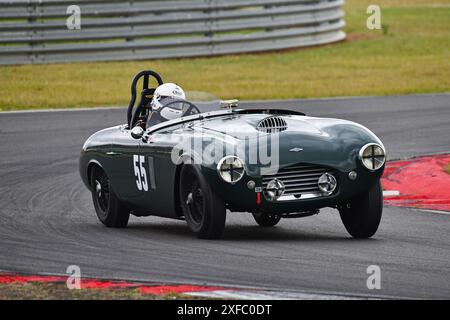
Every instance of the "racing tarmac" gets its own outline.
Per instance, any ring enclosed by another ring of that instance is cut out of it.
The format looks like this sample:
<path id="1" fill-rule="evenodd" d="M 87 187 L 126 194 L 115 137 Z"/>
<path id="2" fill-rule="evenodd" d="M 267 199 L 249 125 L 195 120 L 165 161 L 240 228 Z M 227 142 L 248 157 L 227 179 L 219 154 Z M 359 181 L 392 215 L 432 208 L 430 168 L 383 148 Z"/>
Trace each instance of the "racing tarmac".
<path id="1" fill-rule="evenodd" d="M 380 228 L 374 238 L 367 240 L 352 240 L 345 230 L 336 210 L 325 209 L 318 215 L 302 219 L 283 219 L 276 228 L 266 229 L 257 227 L 250 214 L 228 212 L 226 229 L 222 240 L 207 241 L 194 238 L 184 222 L 153 217 L 130 219 L 129 227 L 121 230 L 105 228 L 97 221 L 89 192 L 81 182 L 78 172 L 78 155 L 84 141 L 92 133 L 103 128 L 125 122 L 125 109 L 84 110 L 65 112 L 38 112 L 0 113 L 0 270 L 34 274 L 65 274 L 68 265 L 79 265 L 83 276 L 102 278 L 191 283 L 198 284 L 258 287 L 316 293 L 328 293 L 415 298 L 450 298 L 450 214 L 439 214 L 405 208 L 385 207 Z M 308 115 L 334 117 L 356 121 L 366 126 L 379 136 L 386 146 L 389 159 L 399 159 L 418 155 L 450 152 L 450 94 L 386 97 L 372 97 L 241 103 L 243 107 L 273 106 L 304 111 Z M 378 265 L 381 269 L 381 290 L 369 290 L 366 285 L 368 265 Z"/>

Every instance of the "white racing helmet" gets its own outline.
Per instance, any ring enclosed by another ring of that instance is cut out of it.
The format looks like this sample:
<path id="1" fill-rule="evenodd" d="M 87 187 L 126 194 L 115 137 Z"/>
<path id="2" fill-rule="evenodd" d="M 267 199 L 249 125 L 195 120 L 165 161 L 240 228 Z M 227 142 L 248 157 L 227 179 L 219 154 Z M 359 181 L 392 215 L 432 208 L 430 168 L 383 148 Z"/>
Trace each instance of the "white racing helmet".
<path id="1" fill-rule="evenodd" d="M 151 103 L 152 110 L 158 110 L 164 105 L 163 100 L 167 100 L 166 103 L 171 100 L 185 100 L 186 96 L 184 90 L 179 86 L 173 83 L 166 83 L 161 85 L 155 90 L 152 102 Z"/>

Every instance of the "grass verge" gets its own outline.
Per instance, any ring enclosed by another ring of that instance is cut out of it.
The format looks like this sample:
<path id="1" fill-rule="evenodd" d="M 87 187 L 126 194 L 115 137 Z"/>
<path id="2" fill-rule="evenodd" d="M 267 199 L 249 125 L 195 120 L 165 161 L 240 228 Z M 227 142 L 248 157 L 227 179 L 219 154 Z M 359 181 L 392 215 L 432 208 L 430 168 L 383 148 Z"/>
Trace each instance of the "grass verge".
<path id="1" fill-rule="evenodd" d="M 0 110 L 43 108 L 119 105 L 127 105 L 129 98 L 129 84 L 134 74 L 143 69 L 153 69 L 161 73 L 167 81 L 176 82 L 187 90 L 198 91 L 207 91 L 223 98 L 254 99 L 273 99 L 365 95 L 383 95 L 446 92 L 450 92 L 450 0 L 380 0 L 376 2 L 381 6 L 383 30 L 367 30 L 366 25 L 366 7 L 374 1 L 368 0 L 348 0 L 345 7 L 348 39 L 341 43 L 314 48 L 268 53 L 207 58 L 99 63 L 77 63 L 23 66 L 0 66 Z"/>
<path id="2" fill-rule="evenodd" d="M 444 167 L 444 171 L 449 174 L 450 174 L 450 163 L 445 166 Z"/>
<path id="3" fill-rule="evenodd" d="M 163 296 L 158 296 L 147 294 L 143 294 L 136 288 L 93 289 L 68 290 L 65 283 L 49 283 L 32 282 L 23 284 L 18 283 L 0 284 L 0 300 L 154 300 L 193 299 L 192 297 L 176 294 L 170 294 Z"/>

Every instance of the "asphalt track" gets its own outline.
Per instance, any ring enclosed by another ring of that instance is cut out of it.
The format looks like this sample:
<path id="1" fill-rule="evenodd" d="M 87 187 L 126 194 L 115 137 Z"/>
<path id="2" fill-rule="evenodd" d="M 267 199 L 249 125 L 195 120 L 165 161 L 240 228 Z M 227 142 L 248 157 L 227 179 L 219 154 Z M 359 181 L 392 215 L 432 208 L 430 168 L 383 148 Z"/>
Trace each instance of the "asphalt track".
<path id="1" fill-rule="evenodd" d="M 106 109 L 89 111 L 12 113 L 0 113 L 0 270 L 25 273 L 45 273 L 64 274 L 68 265 L 80 265 L 83 276 L 124 279 L 258 287 L 306 292 L 352 294 L 418 298 L 450 298 L 450 215 L 390 207 L 385 207 L 382 223 L 375 238 L 367 240 L 354 240 L 348 236 L 336 211 L 329 209 L 322 210 L 320 215 L 303 219 L 284 219 L 276 228 L 264 229 L 257 227 L 249 214 L 228 213 L 226 230 L 222 240 L 210 241 L 195 239 L 183 222 L 152 217 L 146 218 L 132 218 L 128 228 L 120 230 L 104 228 L 97 220 L 89 193 L 80 180 L 77 169 L 79 151 L 85 139 L 98 129 L 125 122 L 125 109 Z M 261 103 L 278 107 L 299 109 L 310 115 L 337 117 L 356 121 L 372 129 L 386 144 L 390 160 L 425 154 L 450 152 L 450 94 L 412 96 L 327 99 Z M 375 264 L 381 267 L 381 290 L 367 290 L 367 266 Z M 242 106 L 256 107 L 259 103 L 247 103 Z"/>

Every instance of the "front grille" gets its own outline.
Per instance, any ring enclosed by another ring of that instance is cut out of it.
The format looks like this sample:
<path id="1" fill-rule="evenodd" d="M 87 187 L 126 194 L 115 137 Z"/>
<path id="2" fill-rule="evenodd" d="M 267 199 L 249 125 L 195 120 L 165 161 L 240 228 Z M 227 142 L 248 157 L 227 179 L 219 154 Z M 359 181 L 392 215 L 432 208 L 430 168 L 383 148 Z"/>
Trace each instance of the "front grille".
<path id="1" fill-rule="evenodd" d="M 317 197 L 322 196 L 322 193 L 318 186 L 318 182 L 319 178 L 322 174 L 327 173 L 334 175 L 336 177 L 335 171 L 334 170 L 324 166 L 307 164 L 296 164 L 279 170 L 277 174 L 263 176 L 263 186 L 264 192 L 269 181 L 276 178 L 281 181 L 282 181 L 285 186 L 285 191 L 282 197 L 289 197 L 302 198 L 302 196 L 307 194 L 311 197 Z"/>

